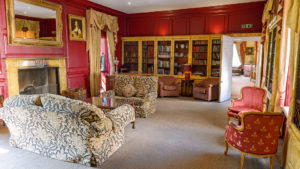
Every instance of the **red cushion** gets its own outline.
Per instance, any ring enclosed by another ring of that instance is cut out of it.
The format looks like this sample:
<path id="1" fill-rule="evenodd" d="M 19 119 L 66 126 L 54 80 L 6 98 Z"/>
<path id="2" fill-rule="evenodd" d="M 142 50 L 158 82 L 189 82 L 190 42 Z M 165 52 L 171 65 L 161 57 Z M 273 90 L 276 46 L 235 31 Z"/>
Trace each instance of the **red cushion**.
<path id="1" fill-rule="evenodd" d="M 235 113 L 244 112 L 261 112 L 259 109 L 251 107 L 243 106 L 238 106 L 232 107 L 232 106 L 227 109 Z"/>
<path id="2" fill-rule="evenodd" d="M 202 87 L 195 87 L 195 90 L 200 93 L 205 94 L 206 92 L 206 88 Z"/>
<path id="3" fill-rule="evenodd" d="M 164 90 L 173 91 L 177 89 L 177 87 L 172 85 L 166 85 L 162 88 L 164 88 Z"/>

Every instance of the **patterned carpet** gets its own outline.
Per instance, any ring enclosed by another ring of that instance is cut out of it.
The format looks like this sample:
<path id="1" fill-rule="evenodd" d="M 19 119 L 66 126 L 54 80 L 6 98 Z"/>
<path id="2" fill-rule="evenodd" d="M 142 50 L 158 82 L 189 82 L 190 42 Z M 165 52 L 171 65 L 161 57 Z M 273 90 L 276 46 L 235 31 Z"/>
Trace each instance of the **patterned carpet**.
<path id="1" fill-rule="evenodd" d="M 104 163 L 102 169 L 238 169 L 240 164 L 240 154 L 236 151 L 229 149 L 228 156 L 223 156 L 224 146 L 224 130 L 226 122 L 226 108 L 230 102 L 221 103 L 211 102 L 204 102 L 190 98 L 164 98 L 158 100 L 157 107 L 157 112 L 148 118 L 137 119 L 136 123 L 137 129 L 131 129 L 131 124 L 126 128 L 125 135 L 125 144 Z M 76 164 L 51 159 L 26 151 L 10 147 L 8 144 L 9 133 L 6 127 L 0 128 L 0 169 L 87 169 L 88 167 Z M 246 156 L 244 169 L 265 169 L 269 168 L 269 159 Z M 274 164 L 274 169 L 279 169 L 279 161 L 280 157 L 276 156 Z"/>

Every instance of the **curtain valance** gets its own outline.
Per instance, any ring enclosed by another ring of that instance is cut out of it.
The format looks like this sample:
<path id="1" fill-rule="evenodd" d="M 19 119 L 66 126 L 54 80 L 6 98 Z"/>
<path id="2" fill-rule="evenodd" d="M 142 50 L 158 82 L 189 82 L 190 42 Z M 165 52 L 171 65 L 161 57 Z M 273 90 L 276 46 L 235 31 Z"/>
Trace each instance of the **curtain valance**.
<path id="1" fill-rule="evenodd" d="M 88 50 L 93 46 L 92 43 L 92 36 L 95 36 L 93 35 L 92 34 L 92 29 L 94 28 L 102 30 L 107 26 L 107 30 L 113 33 L 114 35 L 115 45 L 117 42 L 117 33 L 119 29 L 118 22 L 118 18 L 114 16 L 109 15 L 98 11 L 95 11 L 94 9 L 91 9 L 87 10 L 87 23 L 88 27 L 87 32 L 88 32 L 87 49 Z"/>

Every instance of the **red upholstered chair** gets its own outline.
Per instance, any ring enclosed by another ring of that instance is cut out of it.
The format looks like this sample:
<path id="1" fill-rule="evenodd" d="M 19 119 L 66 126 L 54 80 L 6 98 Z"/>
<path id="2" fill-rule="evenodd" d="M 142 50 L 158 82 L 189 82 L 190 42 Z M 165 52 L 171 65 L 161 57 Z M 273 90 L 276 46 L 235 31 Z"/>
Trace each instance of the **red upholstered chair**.
<path id="1" fill-rule="evenodd" d="M 208 101 L 217 100 L 219 96 L 219 79 L 213 78 L 207 78 L 209 79 L 205 79 L 199 82 L 194 82 L 193 87 L 193 97 L 197 99 L 207 100 Z"/>
<path id="2" fill-rule="evenodd" d="M 241 162 L 240 169 L 243 169 L 244 159 L 245 155 L 250 155 L 260 157 L 270 157 L 270 165 L 271 169 L 273 169 L 273 163 L 274 157 L 276 153 L 278 144 L 278 139 L 280 135 L 280 131 L 283 121 L 283 115 L 280 113 L 275 113 L 253 112 L 247 112 L 245 113 L 239 113 L 241 121 L 241 125 L 235 125 L 231 122 L 230 124 L 226 126 L 225 137 L 225 141 L 226 149 L 224 153 L 227 156 L 228 148 L 228 144 L 232 148 L 240 152 L 241 154 Z"/>
<path id="3" fill-rule="evenodd" d="M 158 81 L 159 85 L 159 94 L 161 97 L 168 96 L 179 96 L 179 87 L 177 78 L 176 78 L 172 76 L 161 76 L 163 77 L 159 77 Z"/>
<path id="4" fill-rule="evenodd" d="M 227 112 L 228 118 L 228 123 L 230 119 L 231 118 L 238 119 L 238 113 L 241 112 L 263 112 L 264 110 L 264 100 L 266 95 L 266 91 L 264 89 L 256 87 L 251 87 L 247 86 L 249 87 L 243 87 L 241 90 L 241 98 L 236 100 L 232 100 L 232 104 L 228 109 L 229 111 Z"/>

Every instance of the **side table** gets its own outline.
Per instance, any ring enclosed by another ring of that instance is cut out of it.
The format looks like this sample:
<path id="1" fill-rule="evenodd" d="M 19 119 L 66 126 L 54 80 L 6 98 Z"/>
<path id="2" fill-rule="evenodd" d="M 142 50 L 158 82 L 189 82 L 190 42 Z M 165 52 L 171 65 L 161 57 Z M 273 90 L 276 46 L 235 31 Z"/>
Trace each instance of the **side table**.
<path id="1" fill-rule="evenodd" d="M 125 102 L 118 99 L 116 99 L 108 97 L 92 97 L 92 104 L 95 105 L 103 110 L 104 114 L 105 113 L 112 110 L 117 108 L 118 107 L 123 105 L 124 104 L 130 104 L 133 108 L 134 106 L 134 102 Z M 137 128 L 135 126 L 135 121 L 131 122 L 132 123 L 132 127 L 133 129 Z"/>
<path id="2" fill-rule="evenodd" d="M 193 86 L 194 80 L 182 80 L 181 83 L 181 95 L 184 96 L 192 96 L 193 94 Z"/>

